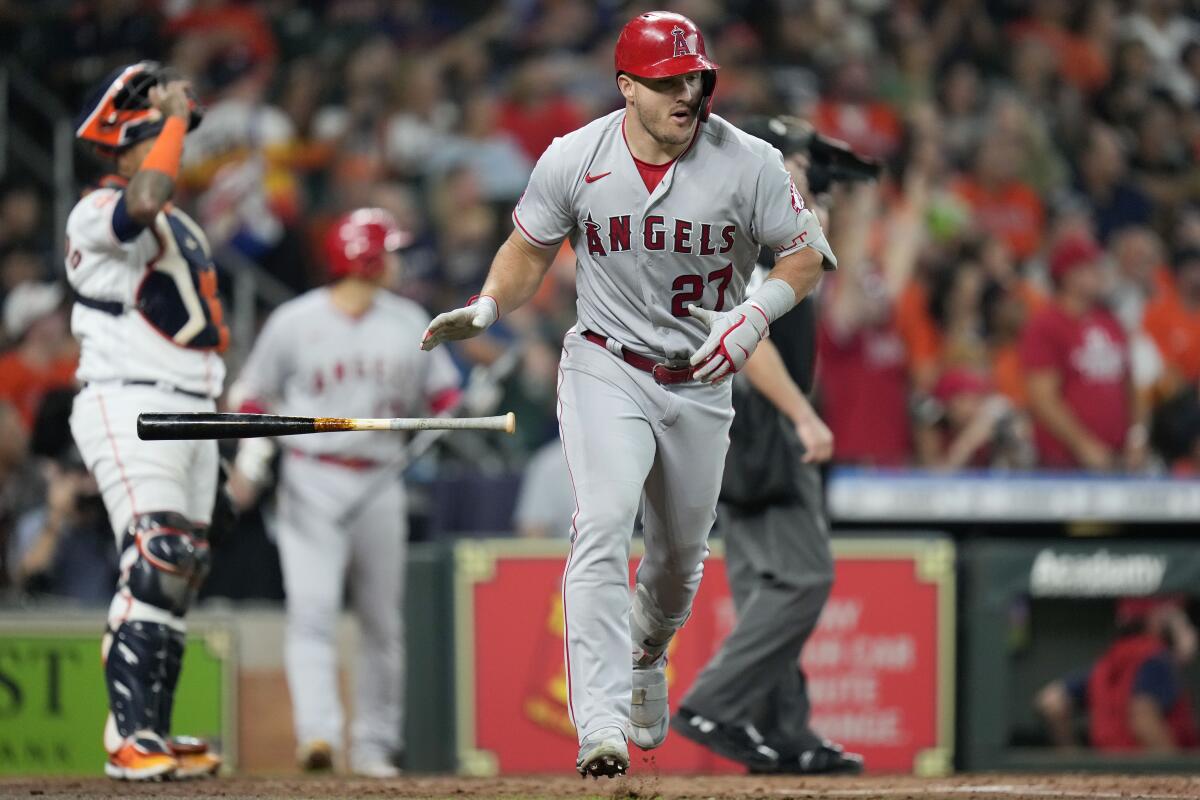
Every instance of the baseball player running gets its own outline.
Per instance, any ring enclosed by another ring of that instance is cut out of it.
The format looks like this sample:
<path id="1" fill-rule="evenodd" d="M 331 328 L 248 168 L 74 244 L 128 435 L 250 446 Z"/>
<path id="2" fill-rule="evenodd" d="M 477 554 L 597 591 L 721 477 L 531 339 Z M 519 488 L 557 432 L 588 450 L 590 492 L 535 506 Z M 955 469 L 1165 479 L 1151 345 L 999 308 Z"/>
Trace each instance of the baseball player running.
<path id="1" fill-rule="evenodd" d="M 533 295 L 562 241 L 569 238 L 578 260 L 578 324 L 565 336 L 559 383 L 560 432 L 577 503 L 563 583 L 569 710 L 580 740 L 577 770 L 584 776 L 620 775 L 629 768 L 627 737 L 646 750 L 662 745 L 669 725 L 664 652 L 687 617 L 700 580 L 720 485 L 732 414 L 729 376 L 743 366 L 771 324 L 814 288 L 823 267 L 837 264 L 815 216 L 804 206 L 777 150 L 710 114 L 718 66 L 707 57 L 702 36 L 695 23 L 677 13 L 651 12 L 629 21 L 619 36 L 615 54 L 616 81 L 626 106 L 554 141 L 537 163 L 525 193 L 513 213 L 514 232 L 498 251 L 482 291 L 467 306 L 435 317 L 421 343 L 423 349 L 476 335 Z M 631 597 L 627 571 L 629 544 L 639 503 L 644 505 L 645 552 Z M 745 285 L 762 244 L 777 252 L 777 263 L 761 288 L 745 299 Z"/>
<path id="2" fill-rule="evenodd" d="M 278 533 L 286 595 L 287 621 L 285 663 L 293 706 L 299 761 L 306 770 L 329 769 L 340 746 L 344 715 L 339 701 L 335 633 L 345 586 L 349 585 L 361 629 L 349 765 L 357 775 L 384 778 L 399 775 L 395 762 L 401 751 L 403 664 L 402 600 L 407 531 L 404 488 L 397 473 L 404 440 L 400 434 L 368 436 L 346 433 L 291 437 L 282 455 L 278 500 Z M 327 237 L 326 258 L 334 282 L 282 305 L 269 317 L 231 393 L 244 411 L 306 416 L 397 417 L 444 413 L 459 402 L 459 375 L 446 352 L 431 361 L 410 350 L 397 351 L 391 342 L 416 338 L 430 320 L 420 307 L 381 288 L 400 266 L 396 252 L 409 238 L 382 209 L 358 209 L 337 220 Z M 243 441 L 229 485 L 242 505 L 248 501 L 246 484 L 263 485 L 270 453 L 260 451 L 262 439 Z"/>
<path id="3" fill-rule="evenodd" d="M 114 70 L 94 91 L 77 121 L 76 135 L 113 162 L 116 171 L 76 204 L 67 221 L 66 273 L 77 295 L 70 322 L 82 348 L 77 376 L 83 387 L 74 402 L 70 423 L 77 446 L 100 488 L 121 555 L 119 586 L 110 608 L 102 648 L 110 711 L 104 733 L 107 775 L 121 780 L 147 780 L 215 774 L 222 761 L 197 739 L 170 737 L 172 707 L 186 641 L 184 616 L 210 566 L 207 537 L 217 486 L 218 459 L 216 441 L 139 441 L 134 425 L 141 411 L 180 412 L 213 411 L 226 374 L 220 355 L 229 340 L 216 290 L 216 275 L 205 234 L 187 215 L 170 205 L 186 133 L 202 118 L 186 82 L 174 80 L 154 62 L 144 61 Z"/>

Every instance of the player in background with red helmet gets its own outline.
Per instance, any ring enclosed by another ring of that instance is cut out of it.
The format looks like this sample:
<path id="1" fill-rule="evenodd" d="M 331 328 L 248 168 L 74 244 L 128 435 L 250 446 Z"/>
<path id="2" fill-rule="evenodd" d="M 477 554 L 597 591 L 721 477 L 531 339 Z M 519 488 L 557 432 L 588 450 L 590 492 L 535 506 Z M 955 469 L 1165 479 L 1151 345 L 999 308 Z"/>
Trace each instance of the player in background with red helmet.
<path id="1" fill-rule="evenodd" d="M 186 632 L 185 615 L 209 568 L 208 536 L 217 489 L 218 455 L 215 441 L 141 442 L 135 431 L 137 413 L 214 411 L 226 370 L 220 355 L 228 341 L 209 244 L 201 228 L 171 203 L 186 134 L 200 123 L 201 115 L 187 82 L 178 80 L 156 62 L 142 61 L 114 70 L 95 88 L 76 121 L 76 136 L 110 161 L 113 171 L 74 206 L 67 220 L 66 274 L 76 296 L 70 324 L 82 351 L 76 376 L 82 387 L 73 404 L 70 425 L 77 447 L 101 492 L 120 554 L 120 580 L 108 616 L 102 651 L 110 711 L 105 727 L 106 775 L 124 781 L 207 776 L 217 772 L 222 762 L 202 741 L 170 736 L 175 689 L 181 674 Z"/>
<path id="2" fill-rule="evenodd" d="M 279 463 L 277 531 L 286 593 L 287 622 L 285 663 L 293 707 L 299 764 L 308 771 L 330 770 L 342 748 L 343 711 L 339 699 L 336 627 L 346 586 L 361 626 L 348 766 L 357 775 L 384 778 L 396 776 L 403 747 L 403 582 L 407 533 L 404 490 L 398 469 L 406 436 L 398 433 L 365 437 L 350 433 L 286 439 Z M 459 374 L 446 353 L 431 361 L 414 349 L 394 347 L 394 342 L 419 337 L 430 318 L 418 305 L 384 290 L 401 266 L 397 252 L 411 238 L 385 210 L 367 207 L 350 212 L 335 222 L 327 236 L 325 258 L 332 282 L 279 306 L 268 319 L 230 393 L 231 404 L 246 412 L 311 416 L 408 417 L 447 413 L 459 402 Z M 271 439 L 243 440 L 228 485 L 237 506 L 248 507 L 270 479 Z M 366 496 L 363 487 L 378 487 Z"/>

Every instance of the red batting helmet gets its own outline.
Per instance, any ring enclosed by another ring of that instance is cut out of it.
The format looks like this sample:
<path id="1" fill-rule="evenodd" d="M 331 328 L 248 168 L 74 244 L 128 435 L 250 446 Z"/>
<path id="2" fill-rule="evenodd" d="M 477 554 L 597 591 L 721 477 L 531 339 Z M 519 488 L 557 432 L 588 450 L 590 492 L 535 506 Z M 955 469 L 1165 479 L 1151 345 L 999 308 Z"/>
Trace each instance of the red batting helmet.
<path id="1" fill-rule="evenodd" d="M 710 112 L 719 66 L 707 57 L 703 36 L 694 22 L 682 15 L 670 12 L 655 11 L 642 14 L 626 24 L 622 30 L 616 45 L 614 61 L 617 74 L 624 72 L 634 76 L 654 79 L 674 76 L 696 71 L 702 71 L 704 96 L 700 109 L 700 118 L 705 120 Z"/>
<path id="2" fill-rule="evenodd" d="M 363 208 L 352 211 L 338 219 L 330 229 L 326 238 L 326 255 L 329 274 L 334 279 L 349 277 L 375 278 L 382 274 L 384 267 L 383 253 L 398 250 L 411 242 L 411 235 L 402 229 L 390 213 L 380 208 Z"/>
<path id="3" fill-rule="evenodd" d="M 157 136 L 163 127 L 164 119 L 161 113 L 151 106 L 149 93 L 153 86 L 163 86 L 179 77 L 170 70 L 153 61 L 142 61 L 115 69 L 95 87 L 75 121 L 77 137 L 93 144 L 106 155 L 114 155 L 143 140 Z M 189 90 L 189 131 L 197 128 L 203 116 L 203 109 Z"/>

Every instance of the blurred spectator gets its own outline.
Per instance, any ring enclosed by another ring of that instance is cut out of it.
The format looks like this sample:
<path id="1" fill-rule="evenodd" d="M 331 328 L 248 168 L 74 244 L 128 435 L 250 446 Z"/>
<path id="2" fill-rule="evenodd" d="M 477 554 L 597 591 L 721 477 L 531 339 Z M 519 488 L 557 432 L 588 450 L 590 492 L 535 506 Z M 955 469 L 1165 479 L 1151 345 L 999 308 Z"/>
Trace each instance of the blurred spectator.
<path id="1" fill-rule="evenodd" d="M 1044 226 L 1044 210 L 1040 199 L 1033 189 L 1018 179 L 1018 171 L 1022 162 L 1022 152 L 1015 141 L 1007 135 L 992 133 L 983 140 L 976 152 L 972 171 L 964 174 L 954 184 L 954 190 L 972 209 L 975 224 L 982 232 L 1001 238 L 1018 259 L 1025 259 L 1034 254 L 1040 245 Z"/>
<path id="2" fill-rule="evenodd" d="M 1076 747 L 1075 715 L 1077 711 L 1087 712 L 1087 744 L 1104 752 L 1141 751 L 1164 753 L 1200 746 L 1193 703 L 1185 687 L 1181 670 L 1193 661 L 1197 647 L 1197 633 L 1180 599 L 1168 597 L 1136 597 L 1119 600 L 1116 611 L 1117 638 L 1089 670 L 1049 683 L 1035 698 L 1035 706 L 1046 724 L 1052 744 L 1060 748 Z"/>
<path id="3" fill-rule="evenodd" d="M 910 461 L 912 450 L 908 405 L 910 387 L 908 350 L 896 324 L 895 303 L 915 263 L 915 245 L 897 238 L 883 254 L 884 262 L 876 265 L 868 256 L 867 245 L 870 223 L 875 218 L 879 187 L 874 184 L 857 184 L 839 203 L 838 223 L 831 231 L 832 246 L 839 256 L 839 271 L 828 275 L 822 285 L 823 302 L 818 335 L 818 363 L 822 416 L 835 437 L 834 462 L 898 467 Z M 903 234 L 916 238 L 916 225 L 908 225 Z"/>
<path id="4" fill-rule="evenodd" d="M 525 538 L 567 538 L 572 536 L 572 524 L 576 508 L 574 493 L 560 441 L 556 438 L 537 449 L 525 468 L 514 513 L 514 525 L 518 536 Z"/>
<path id="5" fill-rule="evenodd" d="M 1167 221 L 1177 205 L 1185 199 L 1190 189 L 1188 170 L 1188 154 L 1185 140 L 1181 135 L 1180 113 L 1172 101 L 1165 97 L 1157 97 L 1150 100 L 1139 119 L 1135 131 L 1136 141 L 1130 159 L 1130 167 L 1139 187 L 1155 203 L 1155 221 Z"/>
<path id="6" fill-rule="evenodd" d="M 481 282 L 492 259 L 500 233 L 498 216 L 495 210 L 485 203 L 478 177 L 468 166 L 461 165 L 448 171 L 432 190 L 431 204 L 440 247 L 441 280 L 450 288 L 461 293 Z"/>
<path id="7" fill-rule="evenodd" d="M 23 283 L 11 291 L 4 302 L 3 319 L 6 336 L 16 344 L 14 348 L 0 357 L 0 398 L 16 407 L 26 428 L 31 428 L 45 392 L 58 388 L 75 387 L 75 371 L 78 361 L 78 347 L 69 330 L 62 285 L 57 283 Z"/>
<path id="8" fill-rule="evenodd" d="M 1078 166 L 1078 186 L 1084 195 L 1093 216 L 1097 233 L 1102 242 L 1106 242 L 1113 232 L 1128 225 L 1145 225 L 1151 222 L 1152 212 L 1151 199 L 1129 179 L 1125 149 L 1117 132 L 1107 125 L 1097 122 L 1090 126 Z"/>
<path id="9" fill-rule="evenodd" d="M 17 183 L 0 190 L 0 252 L 21 248 L 36 251 L 40 249 L 41 201 L 33 186 Z"/>
<path id="10" fill-rule="evenodd" d="M 1153 230 L 1145 226 L 1126 226 L 1113 234 L 1110 248 L 1115 264 L 1115 273 L 1109 294 L 1110 306 L 1128 331 L 1140 328 L 1149 304 L 1173 291 L 1173 283 L 1164 253 L 1162 240 Z"/>
<path id="11" fill-rule="evenodd" d="M 834 70 L 829 89 L 818 104 L 813 119 L 814 124 L 821 133 L 846 142 L 858 153 L 878 159 L 888 159 L 899 151 L 903 138 L 903 126 L 897 113 L 886 103 L 873 97 L 872 65 L 863 57 L 849 56 Z"/>
<path id="12" fill-rule="evenodd" d="M 561 91 L 562 78 L 560 69 L 547 59 L 533 59 L 518 67 L 511 80 L 507 96 L 501 103 L 498 115 L 498 127 L 512 135 L 518 141 L 528 158 L 535 161 L 556 137 L 564 135 L 580 127 L 586 122 L 581 112 Z"/>
<path id="13" fill-rule="evenodd" d="M 194 0 L 190 3 L 178 5 L 185 10 L 168 21 L 163 33 L 199 44 L 203 57 L 222 51 L 240 51 L 248 54 L 248 59 L 257 63 L 269 63 L 275 60 L 277 45 L 269 24 L 262 10 L 253 3 L 231 2 L 227 0 Z M 185 74 L 196 74 L 197 69 L 184 69 Z"/>
<path id="14" fill-rule="evenodd" d="M 1156 299 L 1147 306 L 1144 318 L 1145 331 L 1153 338 L 1165 363 L 1164 392 L 1169 397 L 1187 385 L 1200 383 L 1200 247 L 1194 246 L 1179 250 L 1170 261 L 1174 274 L 1174 291 L 1162 291 Z"/>
<path id="15" fill-rule="evenodd" d="M 74 390 L 59 390 L 47 394 L 38 414 L 31 439 L 31 450 L 38 460 L 47 488 L 44 504 L 25 513 L 17 523 L 8 556 L 13 583 L 21 594 L 28 596 L 48 595 L 67 598 L 84 605 L 99 607 L 108 605 L 116 588 L 118 573 L 117 555 L 100 491 L 89 473 L 71 439 L 68 425 Z"/>
<path id="16" fill-rule="evenodd" d="M 43 259 L 31 251 L 17 248 L 6 252 L 0 249 L 0 290 L 5 296 L 19 286 L 28 283 L 34 283 L 43 280 L 47 277 L 47 271 Z"/>
<path id="17" fill-rule="evenodd" d="M 981 300 L 983 321 L 989 349 L 991 377 L 996 389 L 1017 408 L 1023 410 L 1027 408 L 1027 393 L 1019 349 L 1021 333 L 1029 317 L 1047 302 L 1042 290 L 1018 270 L 1018 266 L 1007 246 L 999 238 L 991 237 L 984 240 L 978 249 L 978 259 L 987 277 Z"/>
<path id="18" fill-rule="evenodd" d="M 1073 34 L 1068 41 L 1059 61 L 1059 70 L 1063 77 L 1085 95 L 1092 95 L 1102 88 L 1111 77 L 1113 45 L 1120 25 L 1118 4 L 1112 0 L 1093 0 L 1071 8 L 1074 19 L 1071 25 Z"/>
<path id="19" fill-rule="evenodd" d="M 1193 16 L 1186 14 L 1180 0 L 1136 0 L 1133 12 L 1121 22 L 1127 36 L 1138 41 L 1146 48 L 1153 66 L 1155 83 L 1176 92 L 1185 91 L 1187 77 L 1184 71 L 1182 57 L 1187 46 L 1200 40 L 1200 25 Z M 1194 16 L 1194 6 L 1191 10 Z"/>
<path id="20" fill-rule="evenodd" d="M 1069 234 L 1054 246 L 1049 267 L 1057 290 L 1053 301 L 1034 315 L 1024 330 L 1021 349 L 1040 465 L 1054 469 L 1075 468 L 1106 470 L 1117 468 L 1123 461 L 1127 468 L 1139 468 L 1145 460 L 1147 432 L 1133 396 L 1128 337 L 1118 321 L 1103 304 L 1102 249 L 1091 239 Z"/>
<path id="21" fill-rule="evenodd" d="M 1200 478 L 1200 384 L 1193 384 L 1162 402 L 1155 408 L 1151 438 L 1157 453 L 1161 455 L 1173 475 L 1183 478 Z"/>
<path id="22" fill-rule="evenodd" d="M 289 242 L 289 226 L 295 222 L 300 210 L 299 188 L 289 162 L 296 134 L 290 119 L 281 110 L 265 101 L 266 93 L 273 74 L 271 64 L 245 47 L 233 47 L 216 52 L 206 66 L 205 81 L 216 95 L 205 113 L 203 124 L 190 135 L 184 152 L 181 184 L 194 192 L 200 222 L 216 251 L 227 245 L 263 266 L 297 291 L 308 285 L 307 275 L 296 267 L 304 262 L 294 254 L 294 242 Z"/>
<path id="23" fill-rule="evenodd" d="M 1111 286 L 1107 293 L 1109 306 L 1123 326 L 1130 340 L 1132 377 L 1136 392 L 1149 396 L 1160 390 L 1164 375 L 1164 364 L 1161 344 L 1156 342 L 1148 332 L 1152 305 L 1164 301 L 1174 293 L 1171 277 L 1164 262 L 1161 240 L 1151 229 L 1140 226 L 1131 226 L 1114 233 L 1111 250 L 1116 264 Z"/>
<path id="24" fill-rule="evenodd" d="M 1032 449 L 1027 425 L 1004 396 L 999 394 L 978 372 L 965 367 L 952 367 L 942 374 L 927 401 L 917 409 L 915 436 L 918 466 L 947 471 L 968 468 L 1027 468 L 1032 466 Z"/>
<path id="25" fill-rule="evenodd" d="M 11 572 L 9 553 L 15 526 L 20 516 L 32 506 L 38 504 L 42 487 L 32 463 L 28 458 L 28 434 L 16 409 L 9 403 L 0 400 L 0 590 L 9 585 Z"/>
<path id="26" fill-rule="evenodd" d="M 400 176 L 411 177 L 422 175 L 428 167 L 428 161 L 438 155 L 445 138 L 449 134 L 459 117 L 458 110 L 447 98 L 440 65 L 435 59 L 411 60 L 404 68 L 405 77 L 400 86 L 400 107 L 385 124 L 386 157 L 391 170 Z M 354 70 L 350 77 L 353 98 L 358 99 L 366 92 L 373 91 L 376 103 L 386 103 L 389 74 L 384 69 L 394 70 L 398 54 L 386 43 L 381 42 L 365 52 L 374 52 L 375 58 L 367 63 L 361 55 L 356 55 L 353 62 Z"/>
<path id="27" fill-rule="evenodd" d="M 463 106 L 463 118 L 459 134 L 445 138 L 427 160 L 426 168 L 436 176 L 453 167 L 465 165 L 472 171 L 479 182 L 482 196 L 489 203 L 515 203 L 527 185 L 533 164 L 512 135 L 497 128 L 497 100 L 487 91 L 477 91 L 465 99 Z"/>
<path id="28" fill-rule="evenodd" d="M 984 110 L 985 94 L 978 66 L 966 59 L 955 63 L 943 73 L 939 89 L 939 98 L 942 111 L 942 137 L 946 150 L 946 158 L 956 168 L 965 168 L 970 155 L 982 139 L 986 126 Z"/>

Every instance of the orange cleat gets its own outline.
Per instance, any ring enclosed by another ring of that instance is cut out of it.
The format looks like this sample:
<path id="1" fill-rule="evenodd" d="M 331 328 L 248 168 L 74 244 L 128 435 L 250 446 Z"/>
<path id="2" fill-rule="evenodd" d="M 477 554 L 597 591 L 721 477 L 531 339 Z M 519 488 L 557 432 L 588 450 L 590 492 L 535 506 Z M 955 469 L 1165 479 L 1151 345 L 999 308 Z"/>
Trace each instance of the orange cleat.
<path id="1" fill-rule="evenodd" d="M 171 753 L 179 764 L 173 777 L 180 780 L 208 778 L 217 774 L 223 763 L 221 756 L 210 751 L 207 742 L 195 737 L 177 736 L 168 738 L 167 743 Z"/>
<path id="2" fill-rule="evenodd" d="M 105 766 L 105 773 L 111 778 L 128 781 L 154 781 L 167 780 L 173 777 L 179 764 L 160 737 L 149 731 L 140 731 L 125 739 L 117 750 L 110 754 Z"/>

